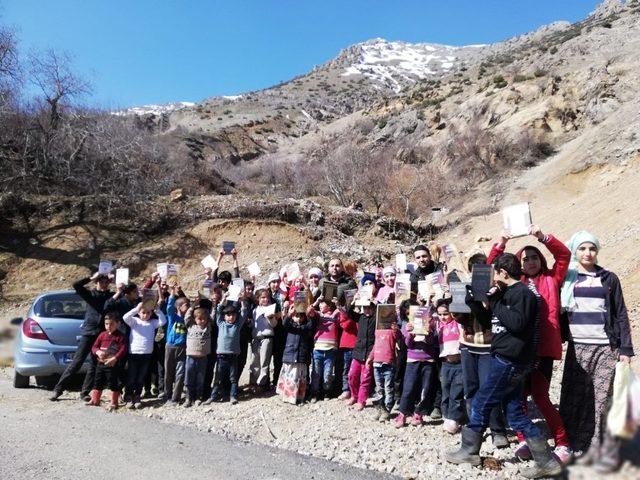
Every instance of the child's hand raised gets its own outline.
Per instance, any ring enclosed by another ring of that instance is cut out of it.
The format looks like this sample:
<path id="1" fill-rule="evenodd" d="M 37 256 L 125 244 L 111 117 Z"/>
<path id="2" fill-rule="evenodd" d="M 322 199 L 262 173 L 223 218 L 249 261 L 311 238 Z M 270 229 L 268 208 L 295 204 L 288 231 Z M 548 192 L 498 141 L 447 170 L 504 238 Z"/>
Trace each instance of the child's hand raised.
<path id="1" fill-rule="evenodd" d="M 407 332 L 412 332 L 414 328 L 413 324 L 411 323 L 407 323 L 406 328 Z"/>

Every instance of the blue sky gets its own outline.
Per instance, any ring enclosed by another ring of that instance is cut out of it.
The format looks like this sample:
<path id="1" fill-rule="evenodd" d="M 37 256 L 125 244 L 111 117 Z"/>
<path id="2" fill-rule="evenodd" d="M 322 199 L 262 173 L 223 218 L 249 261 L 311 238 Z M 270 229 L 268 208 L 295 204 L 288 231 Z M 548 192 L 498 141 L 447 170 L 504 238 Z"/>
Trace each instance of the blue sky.
<path id="1" fill-rule="evenodd" d="M 108 108 L 176 101 L 198 101 L 211 96 L 233 94 L 266 87 L 300 74 L 332 58 L 344 47 L 375 37 L 413 42 L 429 42 L 455 45 L 489 43 L 510 38 L 556 20 L 576 21 L 585 17 L 598 4 L 598 0 L 425 0 L 390 1 L 366 0 L 266 1 L 163 0 L 0 0 L 0 23 L 17 28 L 22 50 L 53 48 L 73 55 L 76 70 L 92 82 L 94 91 L 91 103 Z"/>

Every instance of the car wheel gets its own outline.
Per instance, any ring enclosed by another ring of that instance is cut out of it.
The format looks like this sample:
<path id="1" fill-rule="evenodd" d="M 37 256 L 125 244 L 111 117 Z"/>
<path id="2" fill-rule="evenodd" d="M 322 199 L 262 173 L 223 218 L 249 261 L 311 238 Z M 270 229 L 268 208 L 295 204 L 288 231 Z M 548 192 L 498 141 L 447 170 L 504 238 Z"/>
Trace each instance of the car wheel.
<path id="1" fill-rule="evenodd" d="M 14 388 L 28 388 L 29 386 L 29 381 L 30 377 L 21 375 L 18 373 L 14 371 L 14 375 L 13 384 Z"/>
<path id="2" fill-rule="evenodd" d="M 47 376 L 35 376 L 36 386 L 44 388 L 48 390 L 52 390 L 55 386 L 57 382 L 58 377 L 54 375 Z"/>

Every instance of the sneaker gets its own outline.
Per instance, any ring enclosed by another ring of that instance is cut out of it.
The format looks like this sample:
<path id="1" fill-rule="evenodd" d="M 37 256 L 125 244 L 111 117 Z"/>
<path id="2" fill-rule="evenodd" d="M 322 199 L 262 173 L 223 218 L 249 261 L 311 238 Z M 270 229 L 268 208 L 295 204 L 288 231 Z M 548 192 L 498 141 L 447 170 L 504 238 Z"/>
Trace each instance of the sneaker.
<path id="1" fill-rule="evenodd" d="M 168 398 L 167 395 L 163 392 L 159 394 L 157 398 L 161 401 L 167 401 Z"/>
<path id="2" fill-rule="evenodd" d="M 317 403 L 318 399 L 318 396 L 315 396 L 315 395 L 311 397 L 310 402 L 312 404 L 313 404 Z"/>
<path id="3" fill-rule="evenodd" d="M 522 441 L 524 442 L 520 442 L 515 452 L 515 456 L 521 460 L 528 460 L 532 459 L 532 456 L 529 448 L 526 442 Z"/>
<path id="4" fill-rule="evenodd" d="M 193 402 L 189 399 L 186 399 L 183 406 L 185 408 L 189 408 L 193 406 Z"/>
<path id="5" fill-rule="evenodd" d="M 450 434 L 453 435 L 459 432 L 460 430 L 460 426 L 455 420 L 447 419 L 444 422 L 443 426 L 445 431 Z"/>
<path id="6" fill-rule="evenodd" d="M 206 406 L 211 404 L 215 401 L 211 398 L 210 398 L 206 399 L 206 400 L 202 402 L 203 403 L 201 404 Z"/>
<path id="7" fill-rule="evenodd" d="M 442 419 L 442 414 L 440 409 L 436 407 L 436 408 L 433 409 L 430 415 L 429 415 L 432 420 L 437 420 Z"/>
<path id="8" fill-rule="evenodd" d="M 197 407 L 201 405 L 202 403 L 202 401 L 200 400 L 196 400 L 194 403 L 195 406 Z"/>
<path id="9" fill-rule="evenodd" d="M 357 400 L 355 398 L 351 398 L 346 402 L 347 406 L 351 406 L 357 403 Z"/>
<path id="10" fill-rule="evenodd" d="M 360 411 L 364 410 L 365 406 L 363 403 L 356 403 L 355 406 L 356 411 Z"/>
<path id="11" fill-rule="evenodd" d="M 143 407 L 143 405 L 139 398 L 136 402 L 131 405 L 134 405 L 135 407 L 135 409 L 142 409 Z"/>
<path id="12" fill-rule="evenodd" d="M 52 401 L 57 401 L 59 397 L 63 394 L 63 391 L 61 390 L 54 390 L 53 394 L 49 397 L 49 400 Z"/>
<path id="13" fill-rule="evenodd" d="M 554 449 L 553 453 L 560 464 L 564 465 L 568 465 L 573 459 L 573 453 L 571 449 L 567 446 L 558 446 Z"/>
<path id="14" fill-rule="evenodd" d="M 372 403 L 375 404 L 379 403 L 383 398 L 382 394 L 375 394 L 374 396 L 370 398 Z"/>
<path id="15" fill-rule="evenodd" d="M 341 392 L 343 393 L 338 396 L 339 401 L 340 400 L 349 400 L 351 397 L 351 395 L 349 391 Z"/>
<path id="16" fill-rule="evenodd" d="M 233 406 L 234 405 L 238 404 L 238 401 L 236 397 L 231 396 L 230 398 L 230 402 Z"/>
<path id="17" fill-rule="evenodd" d="M 402 413 L 397 413 L 399 414 L 395 417 L 394 424 L 395 428 L 401 428 L 405 426 L 405 415 Z"/>
<path id="18" fill-rule="evenodd" d="M 411 418 L 411 422 L 410 422 L 412 426 L 421 426 L 423 422 L 423 420 L 422 415 L 418 413 L 414 413 L 412 417 Z"/>

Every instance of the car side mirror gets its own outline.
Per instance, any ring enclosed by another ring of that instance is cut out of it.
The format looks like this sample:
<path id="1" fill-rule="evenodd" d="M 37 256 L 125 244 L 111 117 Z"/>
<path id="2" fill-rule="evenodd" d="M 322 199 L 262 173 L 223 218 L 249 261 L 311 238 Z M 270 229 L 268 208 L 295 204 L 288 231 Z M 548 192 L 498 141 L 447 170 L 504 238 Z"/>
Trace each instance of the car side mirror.
<path id="1" fill-rule="evenodd" d="M 21 324 L 23 322 L 23 318 L 21 317 L 17 317 L 10 320 L 10 324 L 13 325 L 17 326 Z"/>

